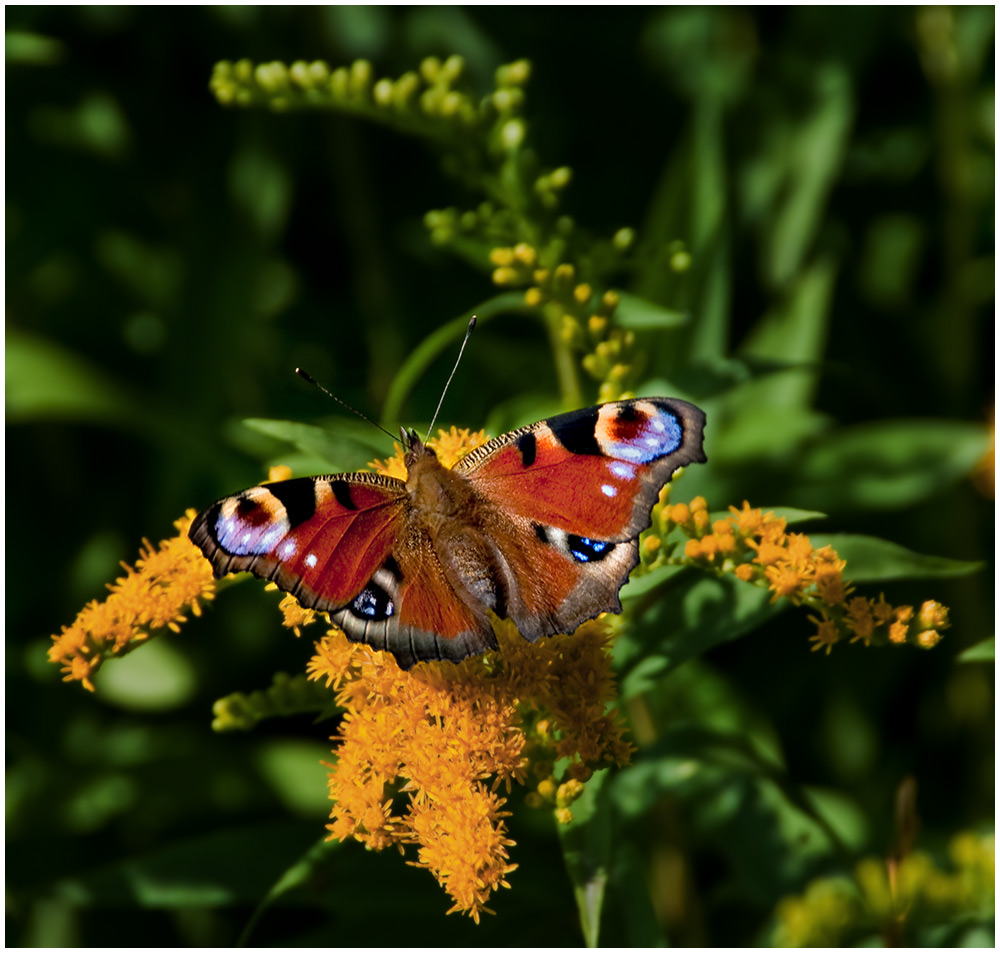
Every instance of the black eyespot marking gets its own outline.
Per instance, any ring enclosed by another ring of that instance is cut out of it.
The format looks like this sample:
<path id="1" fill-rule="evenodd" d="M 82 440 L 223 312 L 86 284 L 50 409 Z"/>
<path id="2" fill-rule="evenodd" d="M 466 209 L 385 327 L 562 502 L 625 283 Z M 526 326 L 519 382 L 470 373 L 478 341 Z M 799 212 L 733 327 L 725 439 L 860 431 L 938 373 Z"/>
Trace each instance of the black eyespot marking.
<path id="1" fill-rule="evenodd" d="M 550 542 L 545 528 L 542 524 L 534 523 L 533 528 L 537 536 L 540 541 L 547 544 Z"/>
<path id="2" fill-rule="evenodd" d="M 602 455 L 603 452 L 597 441 L 595 434 L 599 418 L 599 407 L 592 407 L 551 418 L 545 421 L 564 448 L 575 454 L 588 455 Z"/>
<path id="3" fill-rule="evenodd" d="M 522 465 L 526 468 L 532 465 L 536 458 L 537 446 L 537 442 L 534 434 L 529 432 L 523 435 L 517 439 L 516 445 L 522 459 Z"/>
<path id="4" fill-rule="evenodd" d="M 352 499 L 350 491 L 350 486 L 344 479 L 330 480 L 330 487 L 337 502 L 346 509 L 356 510 L 357 508 Z"/>
<path id="5" fill-rule="evenodd" d="M 634 403 L 630 402 L 622 405 L 618 408 L 616 416 L 619 421 L 626 422 L 636 422 L 645 418 L 644 414 L 640 412 Z"/>
<path id="6" fill-rule="evenodd" d="M 243 518 L 247 517 L 257 509 L 258 505 L 256 501 L 246 497 L 241 497 L 236 504 L 236 516 Z"/>
<path id="7" fill-rule="evenodd" d="M 579 562 L 598 562 L 606 558 L 613 550 L 616 544 L 606 541 L 594 540 L 584 537 L 567 534 L 567 546 L 572 557 Z"/>
<path id="8" fill-rule="evenodd" d="M 286 511 L 289 528 L 293 528 L 310 519 L 315 514 L 315 483 L 309 479 L 296 479 L 266 484 L 265 488 L 282 503 Z"/>
<path id="9" fill-rule="evenodd" d="M 373 580 L 353 601 L 348 608 L 352 615 L 364 621 L 384 621 L 394 614 L 395 607 L 388 593 Z"/>

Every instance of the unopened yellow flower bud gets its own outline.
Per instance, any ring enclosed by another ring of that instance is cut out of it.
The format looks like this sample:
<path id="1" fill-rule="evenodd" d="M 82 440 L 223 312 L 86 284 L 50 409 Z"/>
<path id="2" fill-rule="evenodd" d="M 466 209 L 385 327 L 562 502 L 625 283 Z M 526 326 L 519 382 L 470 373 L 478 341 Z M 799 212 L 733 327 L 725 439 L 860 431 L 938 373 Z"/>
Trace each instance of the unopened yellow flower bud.
<path id="1" fill-rule="evenodd" d="M 671 270 L 677 273 L 682 273 L 687 271 L 691 267 L 692 259 L 690 254 L 685 251 L 679 251 L 671 255 L 669 262 Z"/>
<path id="2" fill-rule="evenodd" d="M 564 808 L 557 808 L 554 813 L 558 824 L 567 825 L 573 822 L 573 812 L 568 808 L 562 807 Z"/>
<path id="3" fill-rule="evenodd" d="M 650 535 L 645 538 L 642 545 L 643 556 L 647 558 L 652 558 L 658 553 L 662 545 L 661 540 L 656 536 Z"/>
<path id="4" fill-rule="evenodd" d="M 426 58 L 420 63 L 419 68 L 422 77 L 429 83 L 433 83 L 437 78 L 441 70 L 441 62 L 437 57 L 431 56 Z"/>
<path id="5" fill-rule="evenodd" d="M 548 177 L 551 188 L 558 190 L 565 188 L 570 183 L 572 176 L 572 170 L 568 167 L 563 166 L 554 170 Z"/>
<path id="6" fill-rule="evenodd" d="M 573 265 L 568 263 L 564 263 L 557 266 L 554 271 L 553 280 L 561 285 L 568 286 L 572 284 L 575 278 L 575 269 Z"/>
<path id="7" fill-rule="evenodd" d="M 704 497 L 696 496 L 691 500 L 690 507 L 692 512 L 707 511 L 708 505 Z"/>
<path id="8" fill-rule="evenodd" d="M 521 242 L 514 246 L 513 250 L 513 256 L 522 264 L 528 267 L 534 267 L 537 261 L 537 252 L 531 245 Z"/>
<path id="9" fill-rule="evenodd" d="M 573 296 L 577 302 L 584 304 L 588 302 L 592 296 L 592 289 L 590 285 L 586 283 L 581 283 L 576 286 L 573 291 Z"/>
<path id="10" fill-rule="evenodd" d="M 511 266 L 514 262 L 514 250 L 508 247 L 495 247 L 490 251 L 489 258 L 491 263 L 498 266 Z"/>
<path id="11" fill-rule="evenodd" d="M 707 510 L 695 510 L 694 505 L 695 501 L 692 501 L 692 517 L 695 529 L 700 534 L 704 532 L 708 529 L 710 521 L 710 515 Z"/>
<path id="12" fill-rule="evenodd" d="M 631 247 L 635 239 L 635 231 L 630 228 L 621 228 L 616 232 L 612 238 L 612 243 L 615 248 L 620 251 L 624 251 Z"/>
<path id="13" fill-rule="evenodd" d="M 525 305 L 529 307 L 538 307 L 544 302 L 545 296 L 539 287 L 531 287 L 526 290 L 524 298 Z"/>
<path id="14" fill-rule="evenodd" d="M 610 290 L 605 292 L 602 298 L 602 304 L 608 313 L 614 312 L 620 302 L 620 295 L 614 291 Z"/>
<path id="15" fill-rule="evenodd" d="M 391 105 L 393 98 L 394 85 L 391 80 L 384 78 L 375 83 L 373 90 L 373 98 L 376 104 L 383 107 Z"/>
<path id="16" fill-rule="evenodd" d="M 698 559 L 701 555 L 701 540 L 697 539 L 687 539 L 685 546 L 685 557 L 691 559 Z"/>
<path id="17" fill-rule="evenodd" d="M 543 268 L 534 270 L 533 279 L 537 285 L 544 287 L 547 286 L 552 277 L 551 270 L 546 268 Z"/>
<path id="18" fill-rule="evenodd" d="M 516 283 L 518 278 L 518 273 L 514 268 L 508 267 L 501 267 L 494 270 L 492 277 L 495 284 L 500 285 L 507 285 Z"/>
<path id="19" fill-rule="evenodd" d="M 554 779 L 550 777 L 540 781 L 536 788 L 539 795 L 549 802 L 555 798 L 557 786 Z"/>
<path id="20" fill-rule="evenodd" d="M 595 315 L 591 315 L 588 319 L 588 330 L 594 338 L 598 338 L 604 335 L 607 329 L 608 322 L 606 317 Z"/>
<path id="21" fill-rule="evenodd" d="M 669 509 L 670 518 L 674 523 L 681 524 L 687 523 L 691 516 L 691 512 L 687 504 L 681 503 L 672 505 Z"/>

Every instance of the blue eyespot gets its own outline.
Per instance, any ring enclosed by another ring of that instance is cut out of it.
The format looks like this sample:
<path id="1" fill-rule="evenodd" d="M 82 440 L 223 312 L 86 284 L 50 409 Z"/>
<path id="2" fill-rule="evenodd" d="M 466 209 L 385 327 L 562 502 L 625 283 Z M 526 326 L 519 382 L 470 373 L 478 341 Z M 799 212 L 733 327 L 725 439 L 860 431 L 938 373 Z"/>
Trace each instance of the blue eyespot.
<path id="1" fill-rule="evenodd" d="M 567 534 L 567 546 L 572 557 L 579 562 L 601 561 L 613 550 L 615 544 L 607 541 L 593 540 L 589 538 Z"/>
<path id="2" fill-rule="evenodd" d="M 394 605 L 388 594 L 380 587 L 371 582 L 354 600 L 351 604 L 350 610 L 356 617 L 372 620 L 385 620 L 394 613 Z"/>

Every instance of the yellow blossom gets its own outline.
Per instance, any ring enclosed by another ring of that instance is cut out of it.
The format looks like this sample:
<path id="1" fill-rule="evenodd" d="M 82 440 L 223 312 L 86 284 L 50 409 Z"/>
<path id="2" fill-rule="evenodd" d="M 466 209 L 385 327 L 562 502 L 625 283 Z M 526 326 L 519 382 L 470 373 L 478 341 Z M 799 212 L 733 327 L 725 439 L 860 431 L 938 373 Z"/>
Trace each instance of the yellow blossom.
<path id="1" fill-rule="evenodd" d="M 162 542 L 155 548 L 145 539 L 134 568 L 122 563 L 127 573 L 108 586 L 112 593 L 102 602 L 94 600 L 83 608 L 71 626 L 64 627 L 48 651 L 49 660 L 61 665 L 65 681 L 79 680 L 87 690 L 94 691 L 92 677 L 107 658 L 126 654 L 147 639 L 165 629 L 177 631 L 189 613 L 200 615 L 202 601 L 212 599 L 215 589 L 211 566 L 186 535 L 196 511 L 190 510 L 174 524 L 179 534 Z"/>
<path id="2" fill-rule="evenodd" d="M 328 683 L 345 713 L 335 738 L 337 759 L 330 772 L 331 837 L 357 839 L 374 849 L 418 845 L 416 865 L 428 868 L 455 902 L 453 908 L 479 918 L 491 892 L 506 884 L 510 866 L 502 800 L 495 791 L 527 779 L 526 722 L 540 714 L 547 731 L 534 734 L 534 745 L 548 744 L 548 761 L 563 759 L 591 768 L 624 763 L 631 753 L 619 714 L 606 708 L 614 693 L 607 624 L 598 620 L 583 624 L 573 636 L 556 636 L 530 646 L 508 621 L 494 624 L 502 652 L 492 659 L 472 658 L 459 664 L 433 663 L 402 672 L 391 655 L 349 641 L 335 628 L 320 641 L 308 669 L 310 677 Z M 579 790 L 580 781 L 571 779 L 558 788 L 558 801 Z M 554 778 L 539 783 L 537 793 L 548 799 L 556 790 Z"/>
<path id="3" fill-rule="evenodd" d="M 830 654 L 832 647 L 839 639 L 839 635 L 835 623 L 831 620 L 827 618 L 822 619 L 810 616 L 811 620 L 817 624 L 817 632 L 808 639 L 815 643 L 812 647 L 812 651 L 822 650 Z"/>

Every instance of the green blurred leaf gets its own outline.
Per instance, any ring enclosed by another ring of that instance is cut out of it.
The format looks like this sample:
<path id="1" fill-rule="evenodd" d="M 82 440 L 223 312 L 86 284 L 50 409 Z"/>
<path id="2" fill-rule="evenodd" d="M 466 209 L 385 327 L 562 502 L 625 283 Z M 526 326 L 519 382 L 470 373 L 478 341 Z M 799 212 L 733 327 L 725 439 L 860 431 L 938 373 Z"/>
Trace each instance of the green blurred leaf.
<path id="1" fill-rule="evenodd" d="M 307 844 L 315 840 L 315 823 L 303 825 L 281 822 L 270 825 L 255 825 L 176 841 L 169 846 L 147 854 L 125 859 L 60 881 L 53 885 L 51 894 L 79 905 L 118 907 L 124 903 L 147 908 L 209 907 L 214 905 L 256 902 L 274 881 L 274 871 L 291 865 Z"/>
<path id="2" fill-rule="evenodd" d="M 991 637 L 976 644 L 963 651 L 958 657 L 957 661 L 965 663 L 974 662 L 993 662 L 995 659 L 995 637 Z"/>
<path id="3" fill-rule="evenodd" d="M 322 762 L 330 758 L 329 745 L 321 742 L 288 738 L 272 739 L 263 742 L 254 754 L 261 776 L 271 787 L 290 811 L 304 817 L 321 818 L 329 813 L 330 805 L 326 783 L 328 768 Z"/>
<path id="4" fill-rule="evenodd" d="M 373 458 L 391 456 L 392 450 L 387 437 L 371 424 L 347 419 L 333 419 L 323 426 L 312 425 L 291 421 L 249 418 L 242 421 L 242 425 L 253 431 L 290 444 L 309 457 L 323 462 L 333 472 L 351 472 L 365 467 Z"/>
<path id="5" fill-rule="evenodd" d="M 668 940 L 657 918 L 656 911 L 653 906 L 646 864 L 636 844 L 624 837 L 615 838 L 613 865 L 609 889 L 610 899 L 619 906 L 621 916 L 624 921 L 628 945 L 633 948 L 657 948 L 669 946 Z"/>
<path id="6" fill-rule="evenodd" d="M 615 643 L 615 663 L 622 675 L 621 686 L 622 697 L 627 698 L 646 690 L 650 679 L 719 644 L 742 637 L 784 609 L 781 603 L 772 603 L 770 591 L 740 581 L 730 576 L 718 576 L 689 571 L 682 574 L 670 575 L 661 586 L 628 602 L 622 624 L 622 630 Z"/>
<path id="7" fill-rule="evenodd" d="M 68 420 L 121 425 L 135 420 L 137 408 L 142 406 L 100 370 L 68 350 L 41 338 L 8 327 L 5 338 L 5 382 L 6 418 L 8 423 L 25 423 L 43 420 Z"/>
<path id="8" fill-rule="evenodd" d="M 839 172 L 850 133 L 854 110 L 850 77 L 842 63 L 831 60 L 818 65 L 812 77 L 814 99 L 808 111 L 786 127 L 780 141 L 774 143 L 785 163 L 785 179 L 779 192 L 780 204 L 771 211 L 766 241 L 765 265 L 770 283 L 779 288 L 784 287 L 801 273 L 804 261 L 812 249 L 834 181 Z M 824 326 L 826 322 L 817 316 L 817 325 Z"/>
<path id="9" fill-rule="evenodd" d="M 921 579 L 954 577 L 968 575 L 982 569 L 984 564 L 980 562 L 969 562 L 916 553 L 900 545 L 874 537 L 855 534 L 809 534 L 814 548 L 831 545 L 848 564 L 844 575 L 854 582 L 871 582 L 904 579 Z"/>
<path id="10" fill-rule="evenodd" d="M 14 64 L 43 66 L 54 65 L 62 60 L 64 48 L 60 41 L 44 35 L 27 31 L 7 30 L 5 34 L 5 61 L 9 66 Z"/>
<path id="11" fill-rule="evenodd" d="M 601 913 L 611 862 L 612 840 L 611 814 L 608 790 L 609 770 L 597 771 L 584 787 L 584 792 L 572 805 L 573 820 L 568 824 L 558 824 L 557 828 L 567 870 L 572 883 L 586 945 L 592 949 L 598 945 Z"/>
<path id="12" fill-rule="evenodd" d="M 482 302 L 459 317 L 443 325 L 424 339 L 410 354 L 392 381 L 383 409 L 382 419 L 392 424 L 398 423 L 402 418 L 403 405 L 410 392 L 431 364 L 441 353 L 462 340 L 472 317 L 484 322 L 505 312 L 525 310 L 523 291 L 503 292 Z M 446 383 L 442 380 L 441 387 Z"/>
<path id="13" fill-rule="evenodd" d="M 170 641 L 163 636 L 146 641 L 139 650 L 113 659 L 101 667 L 95 679 L 101 699 L 128 710 L 139 711 L 171 711 L 190 702 L 196 691 L 197 683 L 191 660 Z"/>
<path id="14" fill-rule="evenodd" d="M 899 509 L 921 501 L 970 474 L 990 446 L 990 432 L 982 425 L 956 421 L 900 419 L 843 428 L 826 435 L 814 445 L 804 450 L 793 465 L 790 494 L 792 503 L 822 500 L 825 509 L 853 508 Z"/>
<path id="15" fill-rule="evenodd" d="M 664 307 L 639 296 L 625 292 L 619 292 L 619 304 L 615 312 L 616 323 L 625 328 L 635 330 L 648 330 L 671 329 L 683 326 L 691 321 L 689 314 Z"/>

